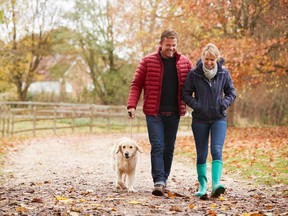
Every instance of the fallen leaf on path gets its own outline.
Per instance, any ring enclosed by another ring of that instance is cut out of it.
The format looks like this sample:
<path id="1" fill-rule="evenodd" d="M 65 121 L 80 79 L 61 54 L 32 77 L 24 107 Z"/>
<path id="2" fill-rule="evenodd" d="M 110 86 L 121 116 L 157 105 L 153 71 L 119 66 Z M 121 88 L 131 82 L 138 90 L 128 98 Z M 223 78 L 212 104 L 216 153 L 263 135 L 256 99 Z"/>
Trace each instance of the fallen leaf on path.
<path id="1" fill-rule="evenodd" d="M 89 194 L 93 193 L 93 190 L 89 189 L 81 193 L 82 196 L 83 194 L 84 196 Z"/>
<path id="2" fill-rule="evenodd" d="M 193 203 L 192 203 L 191 204 L 190 203 L 188 207 L 190 208 L 188 209 L 193 209 L 195 207 Z"/>
<path id="3" fill-rule="evenodd" d="M 80 208 L 72 207 L 70 210 L 73 212 L 81 213 L 82 211 L 82 209 Z"/>
<path id="4" fill-rule="evenodd" d="M 219 200 L 222 201 L 226 200 L 221 196 L 219 196 Z"/>
<path id="5" fill-rule="evenodd" d="M 182 212 L 183 210 L 178 206 L 173 206 L 168 210 L 171 211 Z"/>
<path id="6" fill-rule="evenodd" d="M 31 194 L 35 192 L 35 190 L 34 189 L 31 189 L 27 190 L 27 193 L 31 193 Z"/>
<path id="7" fill-rule="evenodd" d="M 167 191 L 168 197 L 170 198 L 181 197 L 185 197 L 190 198 L 186 196 L 178 193 L 177 192 L 173 193 L 171 191 Z"/>
<path id="8" fill-rule="evenodd" d="M 40 198 L 33 198 L 31 202 L 38 203 L 44 203 L 42 199 Z"/>
<path id="9" fill-rule="evenodd" d="M 68 198 L 59 196 L 57 196 L 55 197 L 57 202 L 65 203 L 69 203 L 73 201 L 72 200 Z"/>
<path id="10" fill-rule="evenodd" d="M 76 212 L 71 212 L 70 211 L 69 216 L 77 216 L 80 215 Z"/>
<path id="11" fill-rule="evenodd" d="M 127 203 L 131 204 L 141 204 L 141 202 L 135 201 L 131 201 Z"/>
<path id="12" fill-rule="evenodd" d="M 60 196 L 56 196 L 56 199 L 59 201 L 64 200 L 68 200 L 70 198 Z"/>
<path id="13" fill-rule="evenodd" d="M 91 204 L 91 206 L 96 207 L 103 207 L 103 205 L 101 204 Z"/>
<path id="14" fill-rule="evenodd" d="M 260 213 L 250 212 L 252 213 L 245 213 L 240 216 L 264 216 L 264 214 Z"/>
<path id="15" fill-rule="evenodd" d="M 167 191 L 167 194 L 169 198 L 175 198 L 175 196 L 172 192 L 171 194 L 171 191 Z"/>
<path id="16" fill-rule="evenodd" d="M 211 210 L 210 211 L 209 209 L 208 214 L 213 216 L 217 216 L 217 213 Z"/>
<path id="17" fill-rule="evenodd" d="M 216 208 L 216 204 L 214 202 L 211 206 L 211 208 Z"/>
<path id="18" fill-rule="evenodd" d="M 21 206 L 20 206 L 16 208 L 16 211 L 21 214 L 24 214 L 28 212 L 28 211 L 25 207 Z"/>

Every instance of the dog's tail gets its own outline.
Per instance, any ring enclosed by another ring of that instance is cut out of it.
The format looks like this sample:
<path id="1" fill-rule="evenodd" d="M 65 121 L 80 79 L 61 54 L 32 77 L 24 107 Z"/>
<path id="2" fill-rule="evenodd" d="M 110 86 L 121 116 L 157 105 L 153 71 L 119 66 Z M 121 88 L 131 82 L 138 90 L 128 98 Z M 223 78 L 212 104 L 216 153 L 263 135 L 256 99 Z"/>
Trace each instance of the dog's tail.
<path id="1" fill-rule="evenodd" d="M 114 169 L 112 170 L 116 170 L 116 164 L 114 162 L 115 152 L 114 147 L 114 143 L 111 143 L 111 144 L 107 152 L 107 156 L 110 161 L 111 165 L 111 167 Z"/>

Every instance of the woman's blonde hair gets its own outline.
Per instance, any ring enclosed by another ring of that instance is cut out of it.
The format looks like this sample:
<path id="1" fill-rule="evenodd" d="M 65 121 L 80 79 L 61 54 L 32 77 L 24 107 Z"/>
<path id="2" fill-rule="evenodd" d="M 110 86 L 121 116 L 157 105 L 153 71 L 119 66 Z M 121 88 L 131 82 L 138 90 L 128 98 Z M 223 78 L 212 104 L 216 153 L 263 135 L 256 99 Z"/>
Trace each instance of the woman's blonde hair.
<path id="1" fill-rule="evenodd" d="M 217 45 L 211 44 L 213 43 L 208 43 L 203 49 L 202 53 L 202 57 L 203 59 L 205 55 L 208 51 L 211 55 L 214 55 L 215 56 L 217 61 L 220 60 L 221 55 L 220 52 L 216 46 Z"/>

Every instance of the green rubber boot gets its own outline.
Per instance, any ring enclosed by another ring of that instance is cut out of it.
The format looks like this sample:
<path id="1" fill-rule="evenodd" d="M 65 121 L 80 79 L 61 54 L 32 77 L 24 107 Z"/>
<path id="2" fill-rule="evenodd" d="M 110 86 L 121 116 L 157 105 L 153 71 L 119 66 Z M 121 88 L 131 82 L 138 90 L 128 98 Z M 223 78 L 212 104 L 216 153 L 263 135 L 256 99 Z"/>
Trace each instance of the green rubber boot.
<path id="1" fill-rule="evenodd" d="M 204 164 L 198 164 L 196 165 L 197 169 L 198 179 L 200 185 L 198 191 L 195 195 L 200 197 L 206 194 L 207 192 L 207 185 L 206 168 L 206 163 Z"/>
<path id="2" fill-rule="evenodd" d="M 212 163 L 212 191 L 211 196 L 214 197 L 218 197 L 225 192 L 225 190 L 224 186 L 219 183 L 220 181 L 221 176 L 222 172 L 223 165 L 222 161 L 218 160 L 214 160 Z"/>

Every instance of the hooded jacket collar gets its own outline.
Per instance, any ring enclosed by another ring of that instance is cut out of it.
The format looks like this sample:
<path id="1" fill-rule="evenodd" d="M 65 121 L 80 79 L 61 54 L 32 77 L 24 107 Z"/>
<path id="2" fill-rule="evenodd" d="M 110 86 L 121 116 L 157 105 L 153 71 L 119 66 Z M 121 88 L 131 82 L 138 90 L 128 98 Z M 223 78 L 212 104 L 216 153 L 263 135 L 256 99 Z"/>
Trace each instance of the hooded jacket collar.
<path id="1" fill-rule="evenodd" d="M 195 72 L 198 76 L 204 76 L 204 73 L 202 67 L 203 67 L 203 63 L 201 59 L 201 58 L 197 61 L 196 65 Z M 218 70 L 216 74 L 217 77 L 218 72 L 222 71 L 223 69 L 223 65 L 225 61 L 225 59 L 221 57 L 222 58 L 218 61 L 217 62 Z"/>

